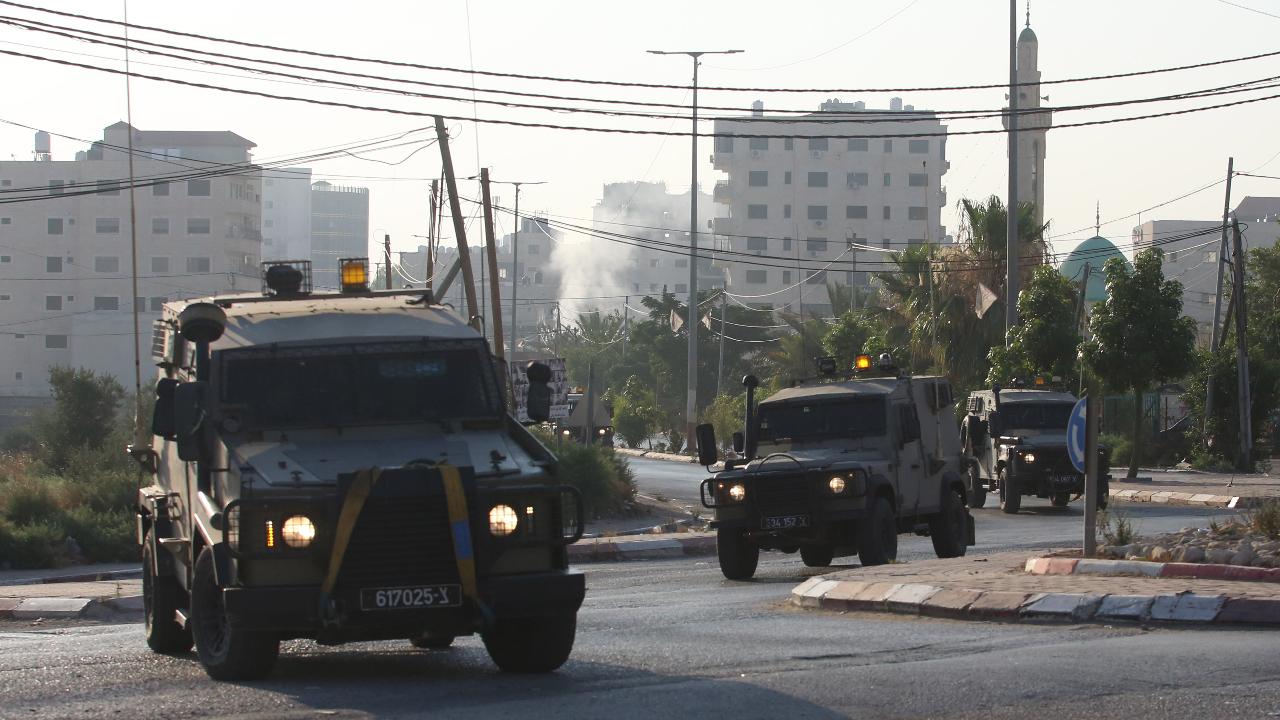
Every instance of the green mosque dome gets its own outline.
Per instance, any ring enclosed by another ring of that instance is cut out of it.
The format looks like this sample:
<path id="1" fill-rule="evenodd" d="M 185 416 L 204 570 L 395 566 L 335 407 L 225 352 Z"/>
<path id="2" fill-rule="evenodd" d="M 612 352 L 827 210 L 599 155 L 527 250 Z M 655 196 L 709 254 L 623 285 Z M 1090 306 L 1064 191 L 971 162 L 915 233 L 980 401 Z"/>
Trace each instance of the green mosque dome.
<path id="1" fill-rule="evenodd" d="M 1059 268 L 1060 273 L 1069 279 L 1078 283 L 1083 277 L 1084 268 L 1087 264 L 1090 268 L 1090 275 L 1085 295 L 1087 302 L 1101 302 L 1107 298 L 1103 267 L 1110 258 L 1119 257 L 1129 266 L 1128 261 L 1120 250 L 1109 240 L 1099 235 L 1084 241 L 1071 251 Z"/>

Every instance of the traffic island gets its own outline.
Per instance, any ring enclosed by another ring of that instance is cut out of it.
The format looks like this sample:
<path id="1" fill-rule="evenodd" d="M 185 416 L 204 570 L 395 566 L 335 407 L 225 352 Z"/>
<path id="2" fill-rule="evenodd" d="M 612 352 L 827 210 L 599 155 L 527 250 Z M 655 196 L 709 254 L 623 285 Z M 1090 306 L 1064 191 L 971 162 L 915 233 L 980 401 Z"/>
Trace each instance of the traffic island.
<path id="1" fill-rule="evenodd" d="M 790 602 L 800 608 L 845 612 L 882 612 L 960 620 L 1077 623 L 1166 623 L 1172 626 L 1195 624 L 1245 624 L 1280 628 L 1280 583 L 1260 568 L 1242 568 L 1236 573 L 1220 569 L 1229 566 L 1203 566 L 1204 574 L 1190 574 L 1182 567 L 1147 568 L 1131 561 L 1101 561 L 1059 557 L 1030 557 L 1023 551 L 975 557 L 925 561 L 847 570 L 811 578 L 793 589 Z M 1114 563 L 1107 568 L 1096 563 Z"/>

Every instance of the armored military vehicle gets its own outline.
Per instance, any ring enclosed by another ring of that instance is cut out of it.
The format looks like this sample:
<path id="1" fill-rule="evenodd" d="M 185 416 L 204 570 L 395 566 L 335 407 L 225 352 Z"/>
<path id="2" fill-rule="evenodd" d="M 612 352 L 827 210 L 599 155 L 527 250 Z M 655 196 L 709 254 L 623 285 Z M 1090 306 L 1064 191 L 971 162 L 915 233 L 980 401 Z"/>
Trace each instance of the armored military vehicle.
<path id="1" fill-rule="evenodd" d="M 263 677 L 273 667 L 281 639 L 311 638 L 322 644 L 406 638 L 421 648 L 446 648 L 456 636 L 480 633 L 491 657 L 503 671 L 553 671 L 569 657 L 584 591 L 583 575 L 568 569 L 566 547 L 582 535 L 582 507 L 576 490 L 558 482 L 556 458 L 509 414 L 503 375 L 484 338 L 450 311 L 413 292 L 369 292 L 366 260 L 342 260 L 342 292 L 311 293 L 308 263 L 268 263 L 262 293 L 169 302 L 155 326 L 153 348 L 160 370 L 155 387 L 154 446 L 130 449 L 152 476 L 138 494 L 138 539 L 142 546 L 146 638 L 152 650 L 163 653 L 185 652 L 193 645 L 208 675 L 221 680 Z M 549 369 L 535 362 L 527 368 L 529 417 L 545 421 L 549 407 Z"/>
<path id="2" fill-rule="evenodd" d="M 836 381 L 834 359 L 821 358 L 819 366 L 827 381 L 798 383 L 755 405 L 756 378 L 747 375 L 745 431 L 734 435 L 734 448 L 743 458 L 726 461 L 724 470 L 701 483 L 702 504 L 714 510 L 720 568 L 727 579 L 740 580 L 754 576 L 761 550 L 799 551 L 806 566 L 827 567 L 835 557 L 857 553 L 863 565 L 879 565 L 897 559 L 897 535 L 908 532 L 931 536 L 938 557 L 960 557 L 973 542 L 973 523 L 965 507 L 966 498 L 949 381 L 944 378 L 901 374 L 886 354 L 875 364 L 869 356 L 858 356 L 856 377 Z M 717 461 L 714 431 L 706 424 L 698 429 L 699 460 L 706 466 Z"/>
<path id="3" fill-rule="evenodd" d="M 1002 390 L 999 386 L 971 393 L 961 425 L 961 440 L 968 463 L 967 474 L 970 508 L 984 507 L 988 491 L 998 493 L 1000 509 L 1007 513 L 1018 513 L 1024 495 L 1047 498 L 1054 507 L 1066 507 L 1074 495 L 1084 494 L 1085 476 L 1074 468 L 1067 454 L 1067 424 L 1077 397 L 1040 379 Z M 1105 507 L 1108 489 L 1109 448 L 1099 447 L 1099 507 Z"/>

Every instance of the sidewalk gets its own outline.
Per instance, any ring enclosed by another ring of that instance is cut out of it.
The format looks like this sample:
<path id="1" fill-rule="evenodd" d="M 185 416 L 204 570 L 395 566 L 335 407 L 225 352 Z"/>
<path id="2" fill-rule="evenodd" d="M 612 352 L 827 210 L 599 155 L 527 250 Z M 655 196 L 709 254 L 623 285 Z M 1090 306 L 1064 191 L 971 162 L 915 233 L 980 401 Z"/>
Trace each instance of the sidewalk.
<path id="1" fill-rule="evenodd" d="M 1024 551 L 944 560 L 931 560 L 848 570 L 811 578 L 792 590 L 791 602 L 799 607 L 831 610 L 886 612 L 970 620 L 1096 622 L 1242 623 L 1280 628 L 1280 578 L 1255 568 L 1240 568 L 1234 573 L 1226 566 L 1170 567 L 1166 564 L 1035 556 Z"/>

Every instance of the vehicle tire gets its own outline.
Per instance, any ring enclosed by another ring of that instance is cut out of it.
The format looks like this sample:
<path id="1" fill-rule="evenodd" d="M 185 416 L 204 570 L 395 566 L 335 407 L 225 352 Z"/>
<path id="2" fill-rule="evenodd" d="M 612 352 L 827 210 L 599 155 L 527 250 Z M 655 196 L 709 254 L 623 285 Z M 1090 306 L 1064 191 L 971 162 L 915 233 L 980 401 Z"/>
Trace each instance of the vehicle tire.
<path id="1" fill-rule="evenodd" d="M 829 567 L 834 557 L 834 546 L 829 544 L 823 544 L 821 545 L 805 545 L 800 548 L 800 552 L 803 563 L 808 567 Z"/>
<path id="2" fill-rule="evenodd" d="M 930 535 L 937 558 L 951 558 L 963 556 L 967 549 L 968 521 L 963 501 L 959 493 L 949 488 L 944 490 L 940 511 L 929 518 Z"/>
<path id="3" fill-rule="evenodd" d="M 857 527 L 857 542 L 859 559 L 863 566 L 881 565 L 895 560 L 897 551 L 897 526 L 893 508 L 889 500 L 883 496 L 875 498 L 871 515 Z"/>
<path id="4" fill-rule="evenodd" d="M 1098 479 L 1098 498 L 1095 507 L 1106 510 L 1109 496 L 1109 480 L 1104 476 Z"/>
<path id="5" fill-rule="evenodd" d="M 412 646 L 419 649 L 430 650 L 445 650 L 450 648 L 455 640 L 455 636 L 424 636 L 426 635 L 410 639 Z"/>
<path id="6" fill-rule="evenodd" d="M 547 617 L 500 620 L 487 631 L 482 632 L 482 640 L 493 662 L 504 672 L 517 673 L 547 673 L 555 670 L 565 663 L 572 651 L 576 630 L 576 612 Z"/>
<path id="7" fill-rule="evenodd" d="M 143 543 L 142 559 L 143 571 L 142 586 L 145 636 L 148 646 L 153 652 L 163 654 L 180 654 L 191 650 L 194 641 L 190 630 L 182 627 L 176 619 L 176 611 L 185 606 L 184 592 L 173 577 L 160 577 L 155 574 L 156 563 L 154 553 L 155 542 L 154 530 L 148 530 Z"/>
<path id="8" fill-rule="evenodd" d="M 1051 497 L 1051 505 L 1056 508 L 1063 508 L 1067 507 L 1070 501 L 1070 493 L 1054 493 Z"/>
<path id="9" fill-rule="evenodd" d="M 207 674 L 215 680 L 247 680 L 262 679 L 269 674 L 278 656 L 279 638 L 271 633 L 247 631 L 231 626 L 225 611 L 222 592 L 215 580 L 213 551 L 206 547 L 200 553 L 194 569 L 191 597 L 191 624 L 198 657 Z"/>
<path id="10" fill-rule="evenodd" d="M 1006 466 L 998 471 L 1000 509 L 1007 514 L 1016 514 L 1020 508 L 1021 496 L 1017 484 L 1016 476 L 1012 475 Z"/>
<path id="11" fill-rule="evenodd" d="M 739 528 L 718 528 L 717 533 L 717 553 L 720 567 L 725 578 L 732 580 L 746 580 L 752 578 L 757 568 L 759 557 L 759 547 L 744 537 L 744 532 Z"/>
<path id="12" fill-rule="evenodd" d="M 968 507 L 976 509 L 984 508 L 986 501 L 987 491 L 979 472 L 979 465 L 975 462 L 970 465 L 968 470 L 969 492 Z"/>

